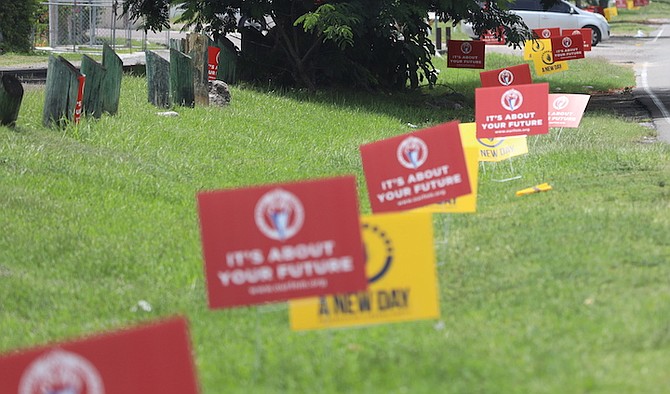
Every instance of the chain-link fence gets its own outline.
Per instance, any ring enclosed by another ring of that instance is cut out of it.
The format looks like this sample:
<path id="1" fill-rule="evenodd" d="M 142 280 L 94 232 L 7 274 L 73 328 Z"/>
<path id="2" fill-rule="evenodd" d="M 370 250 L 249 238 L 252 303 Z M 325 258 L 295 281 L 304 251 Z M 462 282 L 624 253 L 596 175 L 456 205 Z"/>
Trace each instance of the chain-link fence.
<path id="1" fill-rule="evenodd" d="M 42 4 L 48 5 L 49 34 L 48 39 L 48 44 L 51 48 L 78 51 L 100 47 L 105 43 L 115 48 L 126 48 L 140 50 L 147 49 L 147 45 L 156 44 L 167 45 L 170 38 L 170 31 L 146 35 L 142 29 L 138 30 L 139 23 L 133 22 L 126 16 L 122 15 L 122 0 L 51 0 Z"/>

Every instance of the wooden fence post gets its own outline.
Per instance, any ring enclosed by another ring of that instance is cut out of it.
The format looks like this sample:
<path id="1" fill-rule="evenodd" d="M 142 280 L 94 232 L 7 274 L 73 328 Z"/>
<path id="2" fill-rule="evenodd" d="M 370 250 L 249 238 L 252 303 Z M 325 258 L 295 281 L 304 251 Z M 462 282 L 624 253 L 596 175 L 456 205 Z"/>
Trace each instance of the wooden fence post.
<path id="1" fill-rule="evenodd" d="M 193 75 L 193 62 L 190 56 L 188 56 L 174 49 L 170 49 L 170 91 L 173 104 L 176 105 L 193 107 L 195 104 L 195 97 Z"/>
<path id="2" fill-rule="evenodd" d="M 145 51 L 146 65 L 146 73 L 148 84 L 148 101 L 152 104 L 158 107 L 168 108 L 171 104 L 170 99 L 170 62 L 154 52 L 150 51 Z"/>
<path id="3" fill-rule="evenodd" d="M 24 92 L 21 82 L 14 75 L 6 74 L 2 74 L 0 78 L 0 125 L 14 127 L 18 116 Z"/>
<path id="4" fill-rule="evenodd" d="M 119 103 L 120 99 L 121 81 L 123 73 L 123 63 L 120 58 L 109 45 L 104 44 L 103 49 L 103 54 L 102 65 L 106 70 L 105 77 L 102 83 L 101 92 L 102 106 L 102 110 L 114 116 L 118 111 Z"/>
<path id="5" fill-rule="evenodd" d="M 227 83 L 236 83 L 236 68 L 238 55 L 236 47 L 229 39 L 222 35 L 217 41 L 217 45 L 221 50 L 219 57 L 219 63 L 217 73 L 217 79 L 221 80 Z"/>
<path id="6" fill-rule="evenodd" d="M 57 58 L 50 54 L 47 73 L 47 79 L 45 89 L 45 104 L 43 110 L 43 122 L 44 126 L 49 127 L 54 123 L 61 127 L 65 126 L 68 121 L 74 120 L 79 88 L 79 79 L 82 75 L 74 66 L 61 56 Z"/>
<path id="7" fill-rule="evenodd" d="M 105 78 L 106 70 L 102 65 L 86 55 L 83 54 L 81 64 L 81 73 L 86 76 L 86 80 L 83 97 L 82 108 L 82 112 L 86 115 L 91 115 L 95 118 L 100 118 L 102 114 L 102 101 L 101 88 L 103 81 Z"/>
<path id="8" fill-rule="evenodd" d="M 208 73 L 208 53 L 207 53 L 209 38 L 202 34 L 193 33 L 187 35 L 188 49 L 188 53 L 192 60 L 193 64 L 193 74 L 195 101 L 197 105 L 208 106 L 209 104 Z"/>

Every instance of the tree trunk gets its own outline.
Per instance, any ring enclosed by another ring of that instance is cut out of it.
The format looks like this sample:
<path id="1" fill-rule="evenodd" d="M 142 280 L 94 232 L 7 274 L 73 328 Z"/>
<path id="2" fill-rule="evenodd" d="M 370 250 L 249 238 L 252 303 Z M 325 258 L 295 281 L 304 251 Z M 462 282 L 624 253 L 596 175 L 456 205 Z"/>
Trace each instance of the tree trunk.
<path id="1" fill-rule="evenodd" d="M 14 75 L 2 74 L 0 81 L 0 125 L 14 127 L 18 116 L 24 92 L 23 88 L 19 80 Z"/>
<path id="2" fill-rule="evenodd" d="M 82 110 L 85 115 L 91 115 L 97 119 L 101 117 L 102 113 L 102 101 L 101 88 L 103 81 L 105 78 L 106 70 L 102 65 L 86 55 L 83 55 L 81 65 L 81 73 L 86 76 L 86 80 L 83 97 Z"/>
<path id="3" fill-rule="evenodd" d="M 170 49 L 170 91 L 173 104 L 176 105 L 194 107 L 195 103 L 195 96 L 193 76 L 193 61 L 191 57 L 173 49 Z"/>
<path id="4" fill-rule="evenodd" d="M 155 106 L 166 108 L 170 107 L 170 62 L 163 58 L 159 55 L 151 51 L 146 51 L 146 73 L 148 84 L 148 101 Z"/>
<path id="5" fill-rule="evenodd" d="M 102 110 L 114 116 L 118 111 L 120 97 L 121 83 L 123 72 L 123 63 L 120 58 L 109 45 L 104 44 L 103 49 L 103 57 L 102 64 L 106 71 L 105 77 L 102 83 L 101 92 L 102 106 Z"/>

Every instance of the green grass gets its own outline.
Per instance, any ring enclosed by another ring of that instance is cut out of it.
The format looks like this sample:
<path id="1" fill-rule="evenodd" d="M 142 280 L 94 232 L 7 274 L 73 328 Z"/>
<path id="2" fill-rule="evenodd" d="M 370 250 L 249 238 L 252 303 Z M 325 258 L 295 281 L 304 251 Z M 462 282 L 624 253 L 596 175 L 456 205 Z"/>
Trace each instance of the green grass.
<path id="1" fill-rule="evenodd" d="M 232 104 L 226 108 L 178 108 L 179 118 L 158 117 L 159 110 L 146 103 L 146 81 L 136 77 L 124 77 L 120 115 L 85 121 L 61 131 L 41 128 L 42 91 L 27 90 L 16 130 L 0 128 L 0 352 L 70 338 L 175 314 L 188 315 L 199 377 L 205 393 L 339 392 L 382 393 L 583 393 L 666 392 L 670 345 L 670 146 L 640 142 L 654 131 L 605 113 L 587 113 L 580 127 L 529 139 L 530 154 L 497 164 L 482 162 L 477 213 L 435 217 L 442 319 L 355 329 L 299 333 L 290 331 L 284 304 L 216 311 L 207 310 L 195 197 L 197 191 L 356 173 L 362 212 L 369 212 L 357 146 L 412 130 L 407 123 L 425 126 L 455 119 L 472 120 L 472 105 L 457 112 L 425 105 L 428 100 L 456 90 L 469 99 L 478 83 L 478 72 L 443 67 L 438 88 L 404 95 L 266 92 L 240 86 L 232 88 Z M 631 86 L 632 70 L 585 60 L 563 75 L 547 78 L 553 89 L 569 92 L 587 82 L 596 89 Z M 555 190 L 517 198 L 514 191 L 548 181 Z M 491 55 L 489 67 L 515 62 L 517 58 Z M 132 312 L 139 299 L 149 301 L 152 312 Z M 520 180 L 501 183 L 494 180 L 521 174 Z M 603 78 L 600 74 L 619 75 L 619 79 Z"/>
<path id="2" fill-rule="evenodd" d="M 670 14 L 670 1 L 666 0 L 656 0 L 650 2 L 649 6 L 641 7 L 637 10 L 619 9 L 617 11 L 618 15 L 613 17 L 609 22 L 611 27 L 612 34 L 617 35 L 634 35 L 640 30 L 649 35 L 658 29 L 659 25 L 663 23 L 660 20 L 667 19 Z"/>

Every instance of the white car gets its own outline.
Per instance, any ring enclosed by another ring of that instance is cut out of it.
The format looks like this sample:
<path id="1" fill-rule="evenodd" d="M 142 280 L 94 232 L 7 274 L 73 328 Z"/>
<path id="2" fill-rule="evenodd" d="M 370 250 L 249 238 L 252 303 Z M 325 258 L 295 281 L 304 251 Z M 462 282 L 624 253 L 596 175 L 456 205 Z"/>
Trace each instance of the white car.
<path id="1" fill-rule="evenodd" d="M 609 39 L 610 35 L 610 27 L 603 15 L 582 10 L 571 4 L 566 1 L 562 0 L 545 11 L 542 8 L 541 0 L 517 0 L 511 2 L 509 5 L 510 12 L 520 16 L 529 29 L 534 29 L 558 27 L 563 29 L 589 28 L 593 31 L 592 38 L 592 45 L 595 46 L 601 41 Z M 473 31 L 471 24 L 464 21 L 460 24 L 463 32 L 474 39 L 480 38 Z"/>

